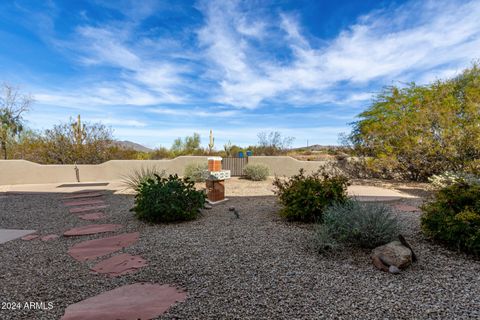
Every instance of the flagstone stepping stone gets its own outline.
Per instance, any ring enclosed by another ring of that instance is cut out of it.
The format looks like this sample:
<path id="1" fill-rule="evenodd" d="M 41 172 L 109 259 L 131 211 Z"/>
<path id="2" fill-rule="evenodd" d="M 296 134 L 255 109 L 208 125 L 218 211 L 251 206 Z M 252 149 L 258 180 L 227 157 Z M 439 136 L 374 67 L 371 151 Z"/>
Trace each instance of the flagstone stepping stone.
<path id="1" fill-rule="evenodd" d="M 32 235 L 28 235 L 21 238 L 22 240 L 27 241 L 29 241 L 37 238 L 40 236 L 37 234 L 30 234 Z"/>
<path id="2" fill-rule="evenodd" d="M 93 192 L 87 192 L 89 193 L 71 194 L 67 195 L 69 196 L 65 196 L 62 198 L 67 200 L 70 199 L 75 199 L 90 198 L 94 198 L 98 197 L 103 196 L 103 193 Z"/>
<path id="3" fill-rule="evenodd" d="M 91 224 L 93 225 L 89 225 L 73 228 L 65 232 L 64 233 L 63 235 L 68 237 L 69 236 L 75 236 L 88 235 L 106 232 L 112 232 L 117 230 L 121 228 L 123 226 L 119 224 Z"/>
<path id="4" fill-rule="evenodd" d="M 66 308 L 65 313 L 61 320 L 75 320 L 98 319 L 106 320 L 129 319 L 150 319 L 155 318 L 163 314 L 173 305 L 178 302 L 183 302 L 186 298 L 186 292 L 169 285 L 164 285 L 145 283 L 136 283 L 129 285 L 125 285 L 71 305 Z"/>
<path id="5" fill-rule="evenodd" d="M 78 207 L 70 208 L 69 211 L 71 213 L 80 213 L 89 211 L 96 210 L 104 209 L 108 207 L 108 205 L 97 205 L 99 206 L 94 206 Z"/>
<path id="6" fill-rule="evenodd" d="M 408 212 L 421 212 L 421 209 L 417 207 L 408 205 L 398 204 L 393 206 L 395 207 L 394 208 L 401 211 Z"/>
<path id="7" fill-rule="evenodd" d="M 120 254 L 100 262 L 90 269 L 96 273 L 105 274 L 109 276 L 114 277 L 134 272 L 138 269 L 147 265 L 149 263 L 140 256 L 133 256 L 129 254 Z"/>
<path id="8" fill-rule="evenodd" d="M 84 214 L 79 216 L 80 219 L 85 220 L 91 221 L 98 220 L 106 218 L 106 216 L 101 212 L 96 212 L 94 213 L 90 213 Z"/>
<path id="9" fill-rule="evenodd" d="M 121 234 L 121 235 L 104 238 L 85 241 L 78 243 L 70 248 L 68 251 L 69 255 L 78 261 L 82 261 L 81 262 L 94 259 L 98 257 L 106 255 L 112 253 L 130 245 L 138 241 L 139 235 L 138 231 L 133 233 Z"/>
<path id="10" fill-rule="evenodd" d="M 59 235 L 53 234 L 49 234 L 51 235 L 46 235 L 41 237 L 40 239 L 45 242 L 46 241 L 54 240 L 55 239 L 59 238 Z"/>
<path id="11" fill-rule="evenodd" d="M 85 200 L 82 200 L 65 202 L 64 205 L 67 206 L 75 206 L 90 205 L 105 204 L 105 202 L 101 199 L 89 199 Z"/>

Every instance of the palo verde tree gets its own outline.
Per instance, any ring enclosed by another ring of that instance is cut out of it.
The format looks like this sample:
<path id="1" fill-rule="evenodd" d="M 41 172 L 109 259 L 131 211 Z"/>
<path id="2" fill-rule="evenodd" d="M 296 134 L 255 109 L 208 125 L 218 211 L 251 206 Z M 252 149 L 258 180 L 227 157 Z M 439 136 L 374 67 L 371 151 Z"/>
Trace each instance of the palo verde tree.
<path id="1" fill-rule="evenodd" d="M 180 138 L 175 139 L 172 145 L 171 150 L 175 156 L 180 155 L 195 154 L 201 151 L 202 151 L 200 145 L 201 141 L 200 136 L 198 133 L 193 133 L 193 135 L 191 136 L 186 136 L 183 140 L 179 137 Z"/>
<path id="2" fill-rule="evenodd" d="M 28 111 L 33 101 L 32 97 L 29 95 L 22 94 L 18 89 L 8 84 L 3 84 L 1 89 L 0 100 L 0 148 L 2 151 L 4 160 L 8 158 L 7 147 L 24 129 L 22 114 Z"/>
<path id="3" fill-rule="evenodd" d="M 96 164 L 111 160 L 118 148 L 114 144 L 113 133 L 111 129 L 100 123 L 82 123 L 79 116 L 76 122 L 72 120 L 68 123 L 56 125 L 51 129 L 47 129 L 42 136 L 42 147 L 40 151 L 42 157 L 43 163 L 70 164 L 76 163 L 83 164 Z"/>
<path id="4" fill-rule="evenodd" d="M 455 78 L 443 81 L 437 81 L 427 86 L 418 86 L 413 83 L 401 88 L 395 86 L 387 87 L 376 98 L 368 109 L 359 115 L 360 120 L 353 124 L 353 130 L 349 138 L 351 143 L 359 154 L 371 157 L 369 164 L 371 169 L 388 174 L 399 176 L 409 180 L 425 181 L 429 176 L 449 170 L 456 171 L 475 171 L 479 169 L 480 149 L 480 69 L 477 63 L 465 70 Z"/>

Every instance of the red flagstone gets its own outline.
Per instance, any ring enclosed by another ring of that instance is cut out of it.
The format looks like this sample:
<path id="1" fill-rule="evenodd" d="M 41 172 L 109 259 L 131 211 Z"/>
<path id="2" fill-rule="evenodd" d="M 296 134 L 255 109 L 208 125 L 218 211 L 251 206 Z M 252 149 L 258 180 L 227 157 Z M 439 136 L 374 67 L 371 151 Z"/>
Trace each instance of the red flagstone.
<path id="1" fill-rule="evenodd" d="M 76 320 L 99 319 L 106 320 L 129 319 L 150 319 L 155 318 L 166 312 L 169 308 L 177 302 L 186 300 L 186 292 L 169 285 L 148 284 L 136 283 L 137 284 L 126 285 L 100 294 L 67 307 L 61 320 Z"/>
<path id="2" fill-rule="evenodd" d="M 48 241 L 56 239 L 60 236 L 55 234 L 49 234 L 51 235 L 42 236 L 41 239 L 43 241 Z"/>
<path id="3" fill-rule="evenodd" d="M 148 264 L 149 263 L 140 256 L 133 256 L 129 254 L 121 254 L 112 257 L 101 262 L 90 269 L 96 273 L 105 274 L 112 277 L 119 276 L 125 274 L 134 272 L 138 269 Z"/>
<path id="4" fill-rule="evenodd" d="M 37 238 L 40 236 L 37 234 L 29 234 L 31 235 L 27 235 L 21 238 L 22 240 L 29 241 Z"/>
<path id="5" fill-rule="evenodd" d="M 396 204 L 398 205 L 394 205 L 394 208 L 401 211 L 410 212 L 421 212 L 421 209 L 417 207 L 408 205 Z"/>
<path id="6" fill-rule="evenodd" d="M 80 219 L 91 221 L 98 220 L 106 218 L 106 216 L 101 212 L 97 212 L 93 213 L 89 213 L 85 214 L 79 216 Z"/>
<path id="7" fill-rule="evenodd" d="M 72 257 L 78 261 L 84 261 L 89 260 L 112 253 L 130 245 L 138 241 L 139 236 L 139 232 L 134 232 L 111 237 L 85 241 L 78 243 L 70 248 L 68 252 Z"/>
<path id="8" fill-rule="evenodd" d="M 71 201 L 63 203 L 66 205 L 64 206 L 77 206 L 88 205 L 105 204 L 103 200 L 99 199 L 95 200 L 96 199 L 86 199 L 88 200 Z"/>
<path id="9" fill-rule="evenodd" d="M 63 197 L 63 199 L 75 199 L 88 198 L 92 198 L 99 197 L 103 195 L 103 193 L 93 192 L 88 192 L 90 193 L 72 194 L 68 194 L 68 195 Z"/>
<path id="10" fill-rule="evenodd" d="M 71 213 L 80 213 L 89 211 L 96 210 L 104 209 L 108 207 L 108 205 L 100 205 L 96 206 L 92 206 L 78 207 L 70 208 L 69 211 Z"/>
<path id="11" fill-rule="evenodd" d="M 112 232 L 117 230 L 122 227 L 122 225 L 116 224 L 93 224 L 91 225 L 87 225 L 70 229 L 62 234 L 65 236 L 77 236 L 94 234 L 106 232 Z"/>

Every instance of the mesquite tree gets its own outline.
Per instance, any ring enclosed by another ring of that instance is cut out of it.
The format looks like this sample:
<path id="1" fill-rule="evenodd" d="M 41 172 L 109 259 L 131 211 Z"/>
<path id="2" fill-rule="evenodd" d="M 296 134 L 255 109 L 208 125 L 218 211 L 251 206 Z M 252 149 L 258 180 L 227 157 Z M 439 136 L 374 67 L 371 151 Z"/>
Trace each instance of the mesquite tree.
<path id="1" fill-rule="evenodd" d="M 356 150 L 362 155 L 371 157 L 369 163 L 372 169 L 394 174 L 410 180 L 425 181 L 429 176 L 447 171 L 480 171 L 480 68 L 476 63 L 455 78 L 437 82 L 424 86 L 418 86 L 413 83 L 403 88 L 394 86 L 385 88 L 376 98 L 370 107 L 359 115 L 360 120 L 353 124 L 353 131 L 349 138 Z"/>
<path id="2" fill-rule="evenodd" d="M 3 84 L 1 89 L 0 100 L 0 148 L 2 151 L 4 160 L 8 158 L 7 149 L 8 144 L 24 130 L 23 122 L 23 114 L 28 111 L 33 101 L 32 97 L 29 95 L 22 94 L 18 89 L 8 84 Z"/>

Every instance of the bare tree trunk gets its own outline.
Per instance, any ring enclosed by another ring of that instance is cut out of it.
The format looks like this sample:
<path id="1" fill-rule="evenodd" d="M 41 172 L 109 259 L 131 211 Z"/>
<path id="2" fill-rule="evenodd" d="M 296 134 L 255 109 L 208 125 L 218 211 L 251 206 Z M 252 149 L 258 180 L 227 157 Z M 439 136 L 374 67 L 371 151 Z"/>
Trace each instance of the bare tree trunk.
<path id="1" fill-rule="evenodd" d="M 4 160 L 7 160 L 7 150 L 6 143 L 5 141 L 1 141 L 1 148 L 3 152 L 4 156 Z"/>

